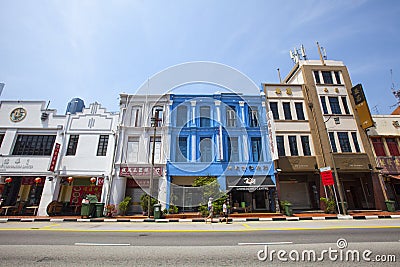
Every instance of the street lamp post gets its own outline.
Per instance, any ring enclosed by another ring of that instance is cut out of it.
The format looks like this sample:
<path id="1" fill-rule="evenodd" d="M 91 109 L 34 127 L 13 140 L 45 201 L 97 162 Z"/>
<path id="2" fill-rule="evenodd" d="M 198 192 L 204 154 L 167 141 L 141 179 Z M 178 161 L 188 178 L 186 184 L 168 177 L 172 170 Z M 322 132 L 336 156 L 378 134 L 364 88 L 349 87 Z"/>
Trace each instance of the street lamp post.
<path id="1" fill-rule="evenodd" d="M 155 146 L 156 135 L 156 131 L 159 120 L 160 122 L 159 116 L 159 112 L 162 110 L 156 109 L 155 112 L 154 117 L 151 118 L 152 125 L 154 130 L 153 131 L 153 139 L 152 148 L 151 167 L 150 177 L 149 186 L 149 190 L 148 205 L 148 209 L 147 214 L 148 212 L 148 218 L 150 218 L 150 211 L 152 192 L 153 183 L 154 167 Z"/>

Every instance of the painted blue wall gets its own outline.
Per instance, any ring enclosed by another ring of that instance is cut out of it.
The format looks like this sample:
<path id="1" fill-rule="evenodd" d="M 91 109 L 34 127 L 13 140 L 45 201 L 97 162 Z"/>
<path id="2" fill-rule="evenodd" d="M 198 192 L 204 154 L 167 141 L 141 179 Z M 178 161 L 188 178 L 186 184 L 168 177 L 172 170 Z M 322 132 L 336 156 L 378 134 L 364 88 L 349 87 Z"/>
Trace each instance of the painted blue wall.
<path id="1" fill-rule="evenodd" d="M 226 176 L 251 176 L 255 175 L 268 176 L 275 182 L 274 169 L 270 153 L 268 138 L 266 113 L 263 96 L 249 96 L 223 93 L 211 95 L 196 95 L 170 94 L 171 103 L 169 131 L 170 139 L 170 159 L 167 163 L 167 175 L 169 182 L 173 176 L 214 176 L 218 178 L 221 189 L 226 190 L 225 180 Z M 201 162 L 200 155 L 200 142 L 205 136 L 212 141 L 212 160 L 205 162 Z M 228 151 L 228 138 L 238 138 L 238 160 L 229 162 Z M 203 107 L 210 107 L 210 125 L 206 127 L 201 127 L 200 113 Z M 251 153 L 258 150 L 252 149 L 252 137 L 254 142 L 259 139 L 261 144 L 261 160 L 255 160 Z M 227 112 L 229 108 L 234 108 L 237 120 L 234 127 L 227 127 Z M 250 114 L 251 108 L 258 111 L 258 125 L 253 128 L 250 124 Z M 182 150 L 186 152 L 185 159 L 177 157 L 179 150 L 177 143 L 180 136 L 182 143 L 186 143 L 186 148 Z M 187 108 L 178 108 L 183 106 Z"/>

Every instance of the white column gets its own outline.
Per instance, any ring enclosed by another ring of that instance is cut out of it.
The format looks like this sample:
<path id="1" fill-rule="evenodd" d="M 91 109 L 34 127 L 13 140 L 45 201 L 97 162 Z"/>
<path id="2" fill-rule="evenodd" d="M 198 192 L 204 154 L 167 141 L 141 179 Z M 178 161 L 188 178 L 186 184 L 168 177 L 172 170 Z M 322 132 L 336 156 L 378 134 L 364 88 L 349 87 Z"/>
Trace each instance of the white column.
<path id="1" fill-rule="evenodd" d="M 196 127 L 196 120 L 195 122 L 196 116 L 196 102 L 197 101 L 193 100 L 191 102 L 190 100 L 191 106 L 191 123 L 190 127 Z"/>
<path id="2" fill-rule="evenodd" d="M 191 143 L 191 162 L 196 162 L 196 150 L 197 146 L 196 135 L 193 133 L 191 133 L 191 140 L 192 138 Z"/>
<path id="3" fill-rule="evenodd" d="M 117 176 L 114 177 L 112 184 L 110 198 L 110 204 L 114 204 L 117 205 L 123 200 L 125 196 L 126 186 L 126 182 L 127 178 L 125 177 L 121 177 L 117 175 Z"/>
<path id="4" fill-rule="evenodd" d="M 247 161 L 249 160 L 249 156 L 250 150 L 249 152 L 249 147 L 248 142 L 249 144 L 249 138 L 247 134 L 248 133 L 241 135 L 241 143 L 243 143 L 242 159 L 243 161 Z M 245 102 L 243 101 L 239 101 L 240 112 L 241 124 L 242 127 L 246 127 L 245 112 L 244 106 Z"/>
<path id="5" fill-rule="evenodd" d="M 246 126 L 245 115 L 244 106 L 245 102 L 243 101 L 239 101 L 240 113 L 241 122 L 242 126 Z"/>
<path id="6" fill-rule="evenodd" d="M 196 134 L 192 132 L 191 133 L 191 162 L 195 162 L 196 160 L 196 151 L 197 147 Z M 193 100 L 191 102 L 190 100 L 191 106 L 191 123 L 190 127 L 196 127 L 196 120 L 195 122 L 196 116 L 196 102 L 197 101 Z"/>
<path id="7" fill-rule="evenodd" d="M 218 150 L 217 156 L 217 160 L 221 161 L 223 159 L 222 139 L 222 128 L 221 115 L 221 111 L 220 107 L 221 105 L 221 101 L 217 100 L 215 100 L 214 103 L 215 103 L 216 111 L 216 119 L 219 125 L 219 129 L 216 140 L 217 146 L 217 152 Z"/>
<path id="8" fill-rule="evenodd" d="M 48 216 L 47 211 L 47 207 L 51 201 L 52 202 L 57 196 L 58 192 L 56 193 L 57 184 L 59 184 L 61 179 L 62 178 L 56 178 L 52 176 L 48 176 L 50 177 L 46 177 L 39 206 L 37 213 L 37 216 Z"/>

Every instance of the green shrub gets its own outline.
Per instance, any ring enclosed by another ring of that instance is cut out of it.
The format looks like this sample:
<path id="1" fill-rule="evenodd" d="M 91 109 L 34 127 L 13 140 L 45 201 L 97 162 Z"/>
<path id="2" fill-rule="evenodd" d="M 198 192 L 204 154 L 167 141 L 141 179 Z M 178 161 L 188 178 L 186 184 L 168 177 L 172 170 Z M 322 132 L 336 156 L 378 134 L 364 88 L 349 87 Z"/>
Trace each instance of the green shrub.
<path id="1" fill-rule="evenodd" d="M 320 200 L 321 201 L 325 204 L 325 212 L 328 213 L 335 213 L 336 208 L 336 204 L 334 200 L 334 199 L 327 198 L 321 197 Z"/>
<path id="2" fill-rule="evenodd" d="M 131 199 L 132 198 L 128 196 L 124 198 L 124 200 L 120 202 L 118 206 L 119 208 L 120 213 L 121 215 L 125 215 L 129 205 L 130 205 Z"/>

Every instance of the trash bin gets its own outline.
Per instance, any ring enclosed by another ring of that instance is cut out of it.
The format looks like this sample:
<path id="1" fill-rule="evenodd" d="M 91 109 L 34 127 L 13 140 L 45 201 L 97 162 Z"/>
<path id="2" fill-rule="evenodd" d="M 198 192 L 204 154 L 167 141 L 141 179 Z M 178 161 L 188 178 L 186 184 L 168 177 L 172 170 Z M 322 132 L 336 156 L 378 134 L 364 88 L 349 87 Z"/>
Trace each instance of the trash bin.
<path id="1" fill-rule="evenodd" d="M 95 217 L 99 218 L 100 217 L 104 217 L 104 209 L 105 203 L 95 203 L 96 213 Z"/>
<path id="2" fill-rule="evenodd" d="M 155 204 L 154 207 L 154 219 L 160 219 L 161 217 L 161 204 Z"/>
<path id="3" fill-rule="evenodd" d="M 386 200 L 385 202 L 387 207 L 387 210 L 390 212 L 394 212 L 395 210 L 395 201 L 390 200 Z"/>
<path id="4" fill-rule="evenodd" d="M 285 215 L 287 216 L 291 216 L 293 215 L 293 211 L 291 206 L 293 205 L 289 203 L 285 203 L 284 205 L 283 203 L 284 211 Z"/>
<path id="5" fill-rule="evenodd" d="M 84 218 L 88 218 L 90 213 L 90 204 L 88 200 L 86 199 L 85 198 L 82 202 L 81 213 L 81 217 Z"/>
<path id="6" fill-rule="evenodd" d="M 82 218 L 95 217 L 96 213 L 96 208 L 95 204 L 97 203 L 97 199 L 96 195 L 87 195 L 82 201 L 81 216 Z"/>

